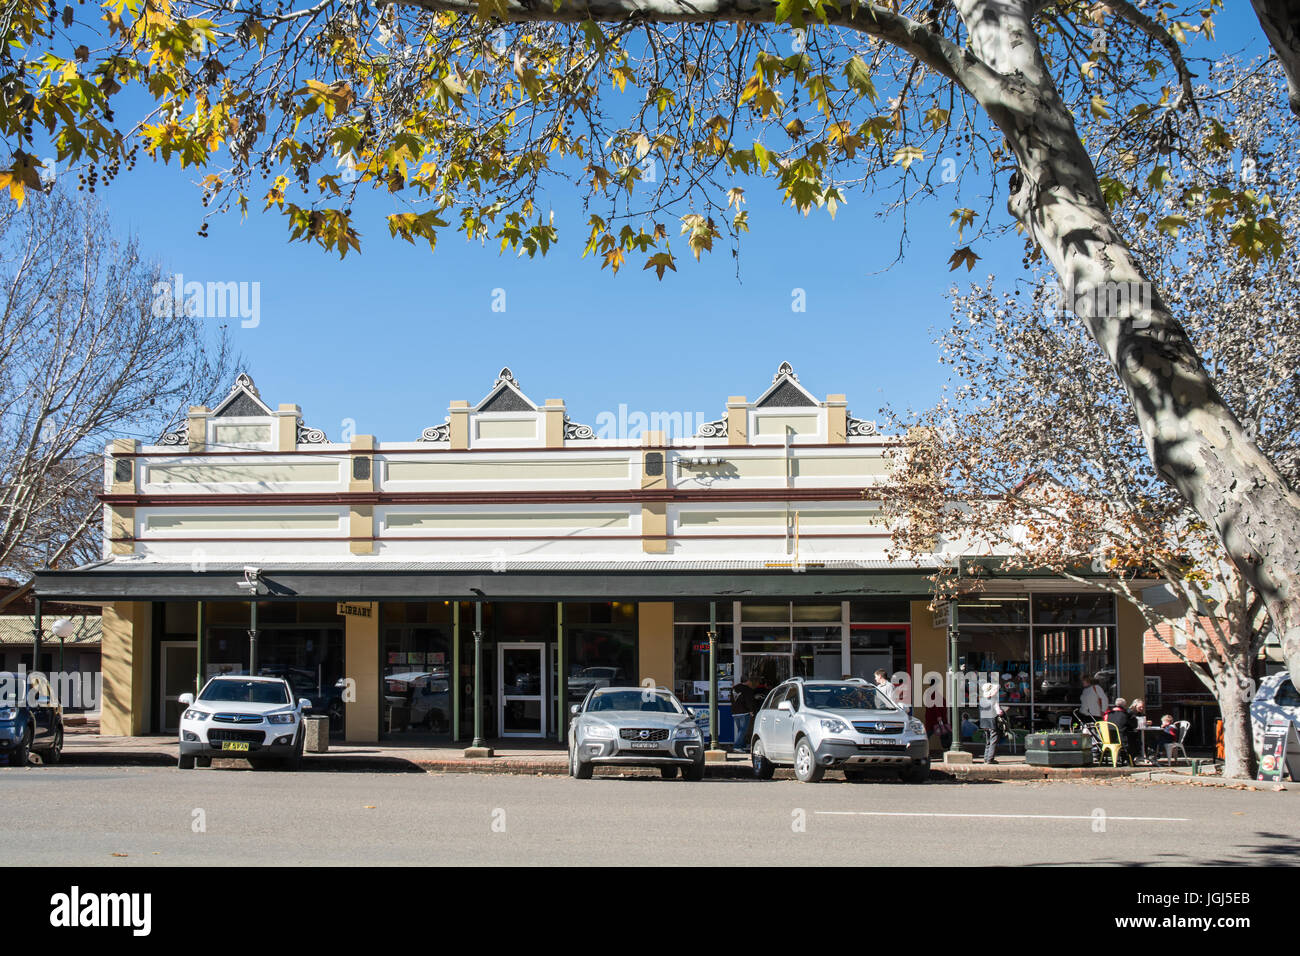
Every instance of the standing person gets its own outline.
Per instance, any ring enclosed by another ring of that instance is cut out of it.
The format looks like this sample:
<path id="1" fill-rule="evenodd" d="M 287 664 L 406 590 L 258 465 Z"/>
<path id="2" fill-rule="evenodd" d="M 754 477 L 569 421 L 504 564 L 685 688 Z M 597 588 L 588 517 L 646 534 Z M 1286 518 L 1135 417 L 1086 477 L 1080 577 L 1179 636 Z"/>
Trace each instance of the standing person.
<path id="1" fill-rule="evenodd" d="M 874 674 L 875 684 L 877 690 L 887 698 L 892 703 L 897 704 L 897 691 L 895 687 L 889 679 L 887 672 L 883 669 L 877 669 Z"/>
<path id="2" fill-rule="evenodd" d="M 733 726 L 733 753 L 748 753 L 748 740 L 753 714 L 756 708 L 756 680 L 752 672 L 738 685 L 733 686 L 731 699 Z"/>
<path id="3" fill-rule="evenodd" d="M 1109 701 L 1104 690 L 1091 676 L 1086 675 L 1082 677 L 1083 688 L 1080 700 L 1080 710 L 1082 714 L 1094 721 L 1100 720 L 1109 707 Z"/>
<path id="4" fill-rule="evenodd" d="M 995 754 L 997 745 L 1000 739 L 1000 725 L 1005 713 L 999 701 L 1000 688 L 998 683 L 990 682 L 982 686 L 981 691 L 979 724 L 985 735 L 984 764 L 996 764 Z"/>

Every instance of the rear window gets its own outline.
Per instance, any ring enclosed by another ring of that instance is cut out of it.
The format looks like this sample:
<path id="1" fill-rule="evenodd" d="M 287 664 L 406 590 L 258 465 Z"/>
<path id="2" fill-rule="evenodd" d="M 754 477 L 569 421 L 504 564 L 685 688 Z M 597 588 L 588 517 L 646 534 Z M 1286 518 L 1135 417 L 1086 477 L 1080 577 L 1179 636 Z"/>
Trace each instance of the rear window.
<path id="1" fill-rule="evenodd" d="M 274 704 L 289 703 L 290 699 L 285 685 L 278 682 L 238 680 L 220 680 L 209 683 L 200 696 L 200 700 L 215 702 L 264 704 Z"/>
<path id="2" fill-rule="evenodd" d="M 872 687 L 846 683 L 833 685 L 805 685 L 803 689 L 806 705 L 811 708 L 819 710 L 895 710 L 894 706 L 886 696 Z"/>

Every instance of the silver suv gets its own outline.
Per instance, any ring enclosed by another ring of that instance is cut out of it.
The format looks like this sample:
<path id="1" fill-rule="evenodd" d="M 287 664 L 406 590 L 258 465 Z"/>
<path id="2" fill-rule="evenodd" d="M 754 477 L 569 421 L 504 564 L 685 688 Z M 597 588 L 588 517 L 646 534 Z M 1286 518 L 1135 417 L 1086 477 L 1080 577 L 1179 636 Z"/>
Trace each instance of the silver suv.
<path id="1" fill-rule="evenodd" d="M 800 782 L 817 782 L 828 769 L 841 769 L 849 781 L 866 780 L 868 769 L 895 768 L 906 782 L 921 783 L 929 777 L 929 744 L 924 725 L 864 680 L 806 680 L 794 677 L 771 690 L 755 718 L 749 746 L 756 778 L 771 779 L 776 765 L 792 765 Z"/>
<path id="2" fill-rule="evenodd" d="M 688 781 L 700 781 L 704 775 L 704 745 L 698 726 L 672 693 L 663 688 L 637 687 L 597 687 L 589 691 L 582 704 L 571 708 L 573 719 L 569 731 L 570 775 L 579 779 L 589 779 L 596 765 L 659 767 L 665 779 L 674 779 L 680 770 Z"/>

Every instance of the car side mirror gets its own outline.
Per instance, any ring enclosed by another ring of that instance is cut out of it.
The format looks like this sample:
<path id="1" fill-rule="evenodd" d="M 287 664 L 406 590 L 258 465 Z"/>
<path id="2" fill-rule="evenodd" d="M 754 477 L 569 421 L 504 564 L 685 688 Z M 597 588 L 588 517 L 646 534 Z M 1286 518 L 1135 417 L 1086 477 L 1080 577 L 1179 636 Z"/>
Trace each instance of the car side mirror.
<path id="1" fill-rule="evenodd" d="M 193 693 L 186 693 L 178 696 L 178 704 L 188 707 L 193 704 L 195 699 Z"/>
<path id="2" fill-rule="evenodd" d="M 778 704 L 777 709 L 788 713 L 793 713 L 793 708 L 791 704 L 788 700 L 783 700 Z"/>
<path id="3" fill-rule="evenodd" d="M 581 710 L 581 705 L 575 704 L 570 706 L 570 715 L 575 717 L 579 715 Z"/>
<path id="4" fill-rule="evenodd" d="M 304 710 L 310 710 L 312 706 L 310 700 L 306 698 L 300 698 L 298 702 L 301 709 Z"/>

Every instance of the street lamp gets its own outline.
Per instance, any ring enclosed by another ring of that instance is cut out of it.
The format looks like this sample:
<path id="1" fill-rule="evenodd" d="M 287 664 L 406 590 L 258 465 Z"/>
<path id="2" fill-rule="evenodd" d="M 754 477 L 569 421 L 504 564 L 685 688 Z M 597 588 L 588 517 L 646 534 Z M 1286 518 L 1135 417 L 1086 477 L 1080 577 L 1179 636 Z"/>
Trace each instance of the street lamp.
<path id="1" fill-rule="evenodd" d="M 64 643 L 66 639 L 73 636 L 76 632 L 76 626 L 69 618 L 64 617 L 57 620 L 53 625 L 51 629 L 54 636 L 58 637 L 60 641 L 59 670 L 60 674 L 65 673 L 64 656 Z"/>

